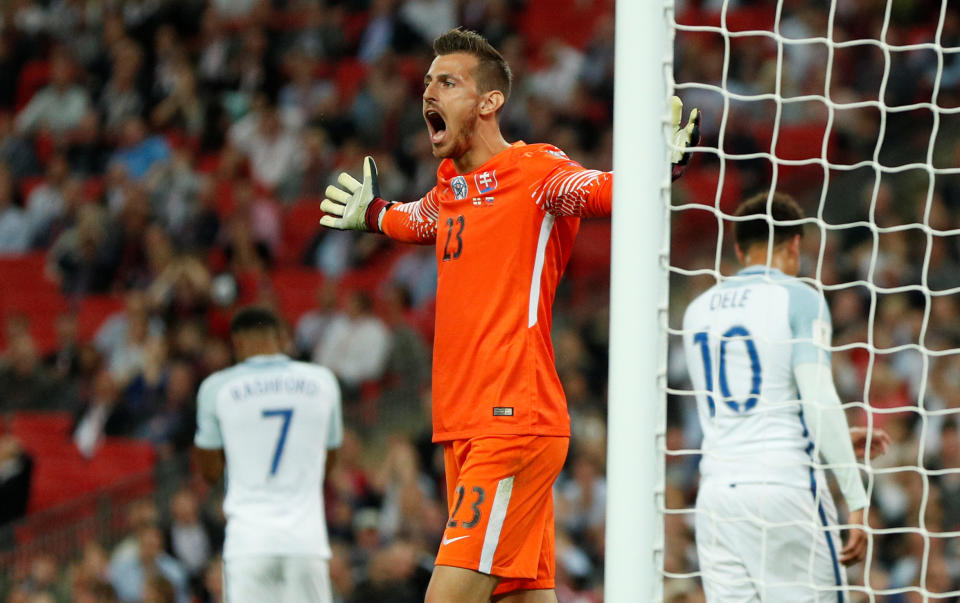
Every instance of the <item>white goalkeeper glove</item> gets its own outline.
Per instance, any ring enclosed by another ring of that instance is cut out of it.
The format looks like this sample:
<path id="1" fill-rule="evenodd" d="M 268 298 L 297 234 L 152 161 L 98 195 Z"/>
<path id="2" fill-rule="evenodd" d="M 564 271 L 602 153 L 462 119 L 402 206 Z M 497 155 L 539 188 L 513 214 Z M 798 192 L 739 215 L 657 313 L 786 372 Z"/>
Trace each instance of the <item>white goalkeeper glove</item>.
<path id="1" fill-rule="evenodd" d="M 365 156 L 363 164 L 363 183 L 358 181 L 345 171 L 338 175 L 339 186 L 329 185 L 325 191 L 325 198 L 321 204 L 321 210 L 329 214 L 320 218 L 320 224 L 327 227 L 342 230 L 351 230 L 381 232 L 379 222 L 380 214 L 392 204 L 380 198 L 377 170 L 373 157 Z"/>
<path id="2" fill-rule="evenodd" d="M 674 135 L 672 140 L 674 148 L 671 153 L 672 173 L 672 179 L 676 180 L 683 174 L 692 154 L 685 150 L 691 146 L 698 146 L 700 142 L 700 128 L 701 112 L 696 108 L 691 110 L 687 124 L 681 128 L 681 122 L 683 110 L 683 103 L 679 97 L 672 96 L 672 123 Z"/>

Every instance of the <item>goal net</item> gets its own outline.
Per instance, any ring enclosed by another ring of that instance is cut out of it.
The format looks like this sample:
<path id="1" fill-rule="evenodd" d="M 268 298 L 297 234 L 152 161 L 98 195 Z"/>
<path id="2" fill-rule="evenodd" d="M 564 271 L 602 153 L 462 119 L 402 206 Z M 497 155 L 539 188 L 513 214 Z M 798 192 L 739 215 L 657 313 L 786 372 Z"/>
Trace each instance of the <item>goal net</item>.
<path id="1" fill-rule="evenodd" d="M 806 214 L 799 275 L 825 295 L 834 319 L 831 349 L 834 379 L 850 425 L 884 429 L 893 441 L 884 455 L 858 461 L 870 504 L 867 509 L 869 544 L 865 562 L 844 569 L 850 585 L 840 601 L 921 601 L 960 600 L 960 166 L 960 7 L 947 1 L 666 0 L 664 11 L 673 45 L 672 92 L 703 112 L 703 141 L 685 175 L 664 198 L 670 217 L 670 246 L 662 265 L 669 271 L 669 303 L 662 320 L 669 344 L 660 390 L 666 405 L 666 422 L 657 439 L 665 466 L 658 501 L 664 527 L 660 558 L 664 601 L 699 601 L 705 569 L 697 556 L 694 525 L 702 431 L 683 352 L 683 313 L 692 298 L 740 270 L 733 246 L 732 213 L 741 200 L 769 189 L 793 195 Z M 841 527 L 849 514 L 833 483 Z M 837 590 L 819 590 L 819 600 L 838 601 Z M 830 475 L 829 466 L 816 456 L 815 465 Z"/>

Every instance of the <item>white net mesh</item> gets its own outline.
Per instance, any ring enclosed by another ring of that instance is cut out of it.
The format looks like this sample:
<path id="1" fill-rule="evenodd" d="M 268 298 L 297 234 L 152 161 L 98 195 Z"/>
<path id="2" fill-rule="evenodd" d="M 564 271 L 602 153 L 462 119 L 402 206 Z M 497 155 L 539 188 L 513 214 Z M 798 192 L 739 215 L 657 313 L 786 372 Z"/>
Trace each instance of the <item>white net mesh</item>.
<path id="1" fill-rule="evenodd" d="M 863 462 L 862 473 L 871 502 L 867 513 L 871 538 L 866 561 L 847 570 L 851 587 L 841 600 L 900 601 L 960 600 L 960 363 L 960 7 L 946 0 L 808 1 L 666 0 L 666 15 L 674 34 L 673 90 L 690 106 L 704 111 L 703 142 L 684 178 L 673 187 L 671 202 L 670 299 L 665 321 L 670 343 L 665 385 L 668 400 L 667 425 L 661 440 L 667 463 L 663 495 L 665 534 L 663 558 L 665 601 L 697 600 L 702 573 L 694 544 L 694 505 L 699 483 L 697 469 L 701 433 L 682 347 L 682 316 L 691 298 L 738 271 L 730 229 L 732 214 L 740 200 L 771 188 L 797 198 L 807 215 L 799 275 L 824 293 L 833 313 L 833 375 L 850 424 L 886 430 L 894 441 L 885 455 Z M 819 600 L 837 600 L 836 591 L 823 590 Z M 840 524 L 848 518 L 839 495 Z"/>

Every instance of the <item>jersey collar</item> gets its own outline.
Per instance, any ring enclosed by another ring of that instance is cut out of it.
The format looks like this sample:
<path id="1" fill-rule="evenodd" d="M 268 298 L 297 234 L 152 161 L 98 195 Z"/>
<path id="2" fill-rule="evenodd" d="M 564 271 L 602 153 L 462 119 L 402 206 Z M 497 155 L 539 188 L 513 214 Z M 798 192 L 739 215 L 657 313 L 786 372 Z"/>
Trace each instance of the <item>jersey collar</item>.
<path id="1" fill-rule="evenodd" d="M 526 146 L 526 143 L 522 141 L 516 141 L 505 149 L 497 153 L 481 166 L 471 172 L 464 174 L 459 174 L 456 169 L 451 158 L 444 159 L 440 164 L 437 171 L 438 183 L 442 185 L 448 185 L 450 181 L 459 176 L 463 176 L 473 173 L 490 170 L 489 166 L 495 162 L 502 156 L 513 151 L 517 148 Z"/>
<path id="2" fill-rule="evenodd" d="M 740 270 L 737 274 L 737 276 L 747 276 L 759 274 L 767 274 L 783 276 L 784 274 L 781 270 L 773 267 L 759 264 L 746 267 Z"/>
<path id="3" fill-rule="evenodd" d="M 252 356 L 243 361 L 247 363 L 261 365 L 288 361 L 289 357 L 282 353 L 280 354 L 265 354 Z"/>

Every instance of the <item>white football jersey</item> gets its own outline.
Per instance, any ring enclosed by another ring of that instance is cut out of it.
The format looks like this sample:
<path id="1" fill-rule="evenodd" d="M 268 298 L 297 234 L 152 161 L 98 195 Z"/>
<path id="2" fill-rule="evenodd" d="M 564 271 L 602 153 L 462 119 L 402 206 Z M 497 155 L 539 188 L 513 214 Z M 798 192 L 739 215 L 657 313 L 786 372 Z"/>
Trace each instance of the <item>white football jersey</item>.
<path id="1" fill-rule="evenodd" d="M 341 446 L 343 434 L 340 388 L 332 372 L 321 366 L 294 361 L 284 355 L 254 356 L 237 365 L 211 375 L 201 384 L 198 396 L 198 425 L 194 443 L 200 448 L 225 450 L 227 495 L 223 504 L 227 522 L 223 557 L 227 559 L 252 555 L 317 555 L 328 559 L 331 554 L 325 521 L 322 487 L 327 450 Z"/>
<path id="2" fill-rule="evenodd" d="M 715 478 L 734 483 L 776 483 L 810 488 L 812 481 L 812 444 L 803 414 L 793 367 L 808 363 L 830 364 L 831 319 L 825 300 L 814 288 L 773 268 L 751 266 L 702 293 L 688 305 L 683 322 L 685 355 L 698 405 L 698 412 L 704 435 L 700 471 L 704 479 Z"/>

